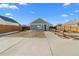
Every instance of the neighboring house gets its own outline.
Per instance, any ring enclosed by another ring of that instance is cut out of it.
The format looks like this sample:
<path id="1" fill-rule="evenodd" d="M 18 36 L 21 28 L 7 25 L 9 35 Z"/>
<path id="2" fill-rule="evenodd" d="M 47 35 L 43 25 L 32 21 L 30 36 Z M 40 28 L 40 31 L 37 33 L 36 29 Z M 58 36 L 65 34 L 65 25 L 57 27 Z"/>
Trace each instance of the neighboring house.
<path id="1" fill-rule="evenodd" d="M 33 30 L 41 30 L 45 31 L 49 30 L 49 23 L 42 19 L 43 18 L 39 18 L 34 21 L 30 23 L 30 29 Z"/>
<path id="2" fill-rule="evenodd" d="M 7 17 L 3 16 L 0 15 L 0 33 L 13 31 L 21 30 L 21 27 L 19 23 L 12 19 Z"/>
<path id="3" fill-rule="evenodd" d="M 73 19 L 75 20 L 71 20 L 65 23 L 61 26 L 57 26 L 57 30 L 65 31 L 72 32 L 79 32 L 79 19 Z"/>
<path id="4" fill-rule="evenodd" d="M 63 25 L 68 26 L 79 26 L 79 19 L 73 19 L 75 20 L 71 20 L 63 24 Z"/>

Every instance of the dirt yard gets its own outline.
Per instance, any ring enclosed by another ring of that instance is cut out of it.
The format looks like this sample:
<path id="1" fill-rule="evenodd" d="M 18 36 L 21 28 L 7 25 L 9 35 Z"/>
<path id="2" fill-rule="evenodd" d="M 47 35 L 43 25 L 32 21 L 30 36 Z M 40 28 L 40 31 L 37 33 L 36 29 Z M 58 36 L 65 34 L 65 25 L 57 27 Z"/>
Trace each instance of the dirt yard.
<path id="1" fill-rule="evenodd" d="M 77 32 L 52 32 L 55 34 L 60 37 L 64 39 L 65 38 L 70 39 L 71 38 L 75 38 L 73 39 L 79 40 L 79 33 Z"/>
<path id="2" fill-rule="evenodd" d="M 39 38 L 45 38 L 46 37 L 43 31 L 36 31 L 32 30 L 29 30 L 25 31 L 13 34 L 7 36 L 10 37 L 23 37 L 32 38 L 36 38 L 34 37 Z"/>

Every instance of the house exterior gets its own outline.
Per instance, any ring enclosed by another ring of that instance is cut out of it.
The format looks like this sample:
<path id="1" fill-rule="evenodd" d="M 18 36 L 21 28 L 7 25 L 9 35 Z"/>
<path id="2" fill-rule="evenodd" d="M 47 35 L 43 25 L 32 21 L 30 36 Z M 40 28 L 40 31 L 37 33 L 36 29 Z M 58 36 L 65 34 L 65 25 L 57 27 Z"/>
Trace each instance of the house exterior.
<path id="1" fill-rule="evenodd" d="M 65 26 L 79 26 L 79 19 L 73 19 L 75 20 L 71 20 L 63 24 Z"/>
<path id="2" fill-rule="evenodd" d="M 21 25 L 19 23 L 12 19 L 7 17 L 3 16 L 0 15 L 0 33 L 6 32 L 17 31 L 21 30 Z"/>
<path id="3" fill-rule="evenodd" d="M 75 20 L 71 20 L 67 22 L 60 26 L 57 26 L 57 30 L 65 31 L 72 32 L 79 32 L 79 19 L 73 19 Z"/>
<path id="4" fill-rule="evenodd" d="M 43 18 L 39 18 L 34 21 L 30 23 L 30 29 L 33 30 L 39 30 L 48 31 L 49 29 L 49 23 L 42 19 Z"/>

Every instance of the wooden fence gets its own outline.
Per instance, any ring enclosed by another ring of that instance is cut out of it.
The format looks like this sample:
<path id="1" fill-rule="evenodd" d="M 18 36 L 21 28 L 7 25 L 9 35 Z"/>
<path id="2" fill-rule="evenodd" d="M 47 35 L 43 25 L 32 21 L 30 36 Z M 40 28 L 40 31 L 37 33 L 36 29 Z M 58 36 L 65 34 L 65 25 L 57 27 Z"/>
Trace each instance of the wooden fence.
<path id="1" fill-rule="evenodd" d="M 68 31 L 79 32 L 79 26 L 57 26 L 57 28 L 56 26 L 57 30 L 64 31 Z"/>
<path id="2" fill-rule="evenodd" d="M 0 25 L 0 33 L 7 32 L 15 31 L 19 31 L 23 29 L 22 28 L 19 24 L 18 26 L 14 25 Z"/>

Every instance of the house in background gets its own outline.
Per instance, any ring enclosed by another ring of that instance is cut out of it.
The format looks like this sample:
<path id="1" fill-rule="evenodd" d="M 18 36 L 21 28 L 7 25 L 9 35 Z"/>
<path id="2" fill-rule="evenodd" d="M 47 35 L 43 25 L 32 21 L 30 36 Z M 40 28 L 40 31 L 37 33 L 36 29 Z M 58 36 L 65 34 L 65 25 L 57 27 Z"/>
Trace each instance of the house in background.
<path id="1" fill-rule="evenodd" d="M 49 26 L 50 24 L 46 21 L 41 18 L 39 18 L 34 21 L 30 23 L 30 29 L 33 30 L 39 30 L 48 31 L 49 30 Z"/>
<path id="2" fill-rule="evenodd" d="M 9 32 L 14 31 L 18 31 L 22 29 L 20 24 L 14 20 L 10 18 L 3 16 L 0 15 L 0 33 Z"/>
<path id="3" fill-rule="evenodd" d="M 79 19 L 73 19 L 75 20 L 71 20 L 63 24 L 65 26 L 79 26 Z"/>
<path id="4" fill-rule="evenodd" d="M 72 20 L 71 20 L 67 22 L 66 22 L 60 26 L 57 26 L 57 30 L 61 31 L 74 32 L 79 32 L 79 19 L 74 19 Z"/>

